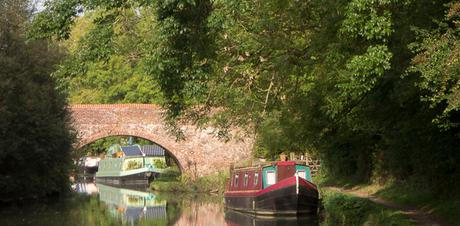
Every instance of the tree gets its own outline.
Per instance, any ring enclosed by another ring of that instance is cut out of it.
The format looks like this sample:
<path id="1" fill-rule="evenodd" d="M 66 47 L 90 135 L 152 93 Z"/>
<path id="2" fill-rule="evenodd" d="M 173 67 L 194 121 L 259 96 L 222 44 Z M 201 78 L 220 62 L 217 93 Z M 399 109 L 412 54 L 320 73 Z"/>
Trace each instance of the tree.
<path id="1" fill-rule="evenodd" d="M 62 54 L 54 44 L 44 40 L 30 41 L 26 40 L 26 30 L 31 13 L 28 9 L 28 0 L 9 0 L 0 2 L 0 116 L 0 168 L 0 188 L 3 192 L 0 196 L 0 201 L 15 201 L 21 199 L 38 198 L 68 191 L 69 187 L 68 179 L 73 138 L 69 115 L 66 103 L 65 95 L 57 90 L 55 81 L 49 76 Z"/>
<path id="2" fill-rule="evenodd" d="M 77 59 L 70 62 L 72 70 L 66 70 L 73 75 L 79 75 L 84 74 L 90 61 L 109 61 L 110 57 L 122 48 L 115 40 L 126 33 L 126 29 L 131 27 L 122 25 L 130 18 L 136 20 L 132 25 L 137 23 L 141 17 L 147 14 L 143 29 L 148 29 L 149 34 L 143 37 L 140 55 L 142 55 L 144 72 L 158 83 L 163 99 L 163 104 L 168 110 L 169 119 L 176 119 L 184 108 L 190 105 L 198 97 L 202 96 L 202 88 L 200 81 L 204 81 L 207 72 L 210 68 L 208 58 L 214 53 L 212 33 L 208 27 L 208 18 L 212 9 L 212 3 L 208 0 L 187 1 L 183 0 L 165 1 L 97 1 L 57 0 L 48 2 L 46 9 L 34 18 L 33 33 L 35 37 L 54 37 L 60 39 L 69 39 L 70 32 L 79 12 L 99 12 L 92 22 L 94 26 L 83 38 Z"/>
<path id="3" fill-rule="evenodd" d="M 144 46 L 144 37 L 151 32 L 148 28 L 151 16 L 139 16 L 134 11 L 124 10 L 119 17 L 118 22 L 113 28 L 118 32 L 113 39 L 113 47 L 107 47 L 111 50 L 104 59 L 99 59 L 88 60 L 88 55 L 85 50 L 93 46 L 100 28 L 92 21 L 104 14 L 100 11 L 88 12 L 77 18 L 68 40 L 62 42 L 67 49 L 69 57 L 65 61 L 53 75 L 60 81 L 60 86 L 68 91 L 71 104 L 72 103 L 154 103 L 158 104 L 162 103 L 162 97 L 158 82 L 151 76 L 145 73 Z"/>
<path id="4" fill-rule="evenodd" d="M 459 124 L 460 96 L 460 85 L 458 53 L 460 46 L 459 26 L 458 24 L 460 16 L 459 10 L 460 6 L 460 2 L 456 1 L 450 1 L 444 18 L 437 25 L 436 29 L 430 30 L 421 28 L 417 30 L 419 41 L 413 43 L 412 48 L 417 54 L 412 60 L 413 66 L 411 72 L 418 72 L 420 76 L 418 86 L 425 91 L 422 100 L 428 102 L 432 108 L 441 108 L 442 110 L 434 121 L 442 128 L 445 129 L 458 129 Z"/>

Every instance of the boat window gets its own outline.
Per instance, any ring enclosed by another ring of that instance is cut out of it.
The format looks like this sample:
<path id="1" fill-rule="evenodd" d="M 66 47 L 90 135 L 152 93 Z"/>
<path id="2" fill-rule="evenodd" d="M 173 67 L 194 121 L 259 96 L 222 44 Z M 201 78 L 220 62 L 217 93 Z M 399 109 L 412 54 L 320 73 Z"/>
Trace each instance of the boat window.
<path id="1" fill-rule="evenodd" d="M 245 174 L 244 177 L 244 186 L 246 187 L 248 184 L 248 176 L 249 178 L 248 174 Z"/>
<path id="2" fill-rule="evenodd" d="M 237 187 L 238 187 L 238 183 L 239 175 L 235 175 L 235 179 L 234 186 Z"/>
<path id="3" fill-rule="evenodd" d="M 297 172 L 299 177 L 304 178 L 302 179 L 307 179 L 306 176 L 306 171 L 304 170 L 298 170 L 298 172 Z"/>
<path id="4" fill-rule="evenodd" d="M 267 176 L 267 184 L 268 186 L 272 185 L 276 183 L 276 178 L 275 171 L 273 170 L 268 170 L 267 172 L 266 170 Z"/>
<path id="5" fill-rule="evenodd" d="M 259 181 L 258 176 L 259 178 L 259 174 L 257 171 L 254 176 L 254 185 L 257 185 L 258 183 L 258 179 Z"/>

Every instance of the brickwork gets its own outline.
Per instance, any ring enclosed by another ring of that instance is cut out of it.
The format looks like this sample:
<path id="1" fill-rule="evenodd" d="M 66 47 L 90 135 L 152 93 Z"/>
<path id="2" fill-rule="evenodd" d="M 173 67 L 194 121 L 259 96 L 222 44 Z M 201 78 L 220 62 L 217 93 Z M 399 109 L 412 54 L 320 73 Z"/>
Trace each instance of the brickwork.
<path id="1" fill-rule="evenodd" d="M 175 137 L 168 134 L 162 119 L 163 110 L 159 106 L 144 104 L 89 104 L 87 105 L 72 105 L 71 108 L 74 126 L 78 133 L 79 142 L 76 147 L 81 147 L 102 138 L 117 135 L 135 136 L 150 140 L 162 146 L 174 156 L 179 164 L 182 170 L 187 171 L 193 175 L 200 176 L 227 169 L 233 163 L 248 158 L 253 144 L 253 139 L 249 137 L 240 137 L 226 142 L 219 139 L 215 136 L 215 132 L 213 128 L 207 128 L 200 130 L 192 125 L 184 125 L 180 128 L 184 131 L 185 136 L 185 140 L 177 142 Z M 232 135 L 236 135 L 235 130 Z"/>

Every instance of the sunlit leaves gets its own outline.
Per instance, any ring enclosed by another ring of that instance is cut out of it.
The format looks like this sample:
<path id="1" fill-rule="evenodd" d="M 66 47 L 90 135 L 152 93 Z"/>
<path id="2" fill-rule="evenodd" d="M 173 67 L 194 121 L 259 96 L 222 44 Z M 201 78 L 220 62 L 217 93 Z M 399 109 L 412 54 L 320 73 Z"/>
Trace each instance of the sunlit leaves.
<path id="1" fill-rule="evenodd" d="M 418 54 L 412 59 L 413 66 L 411 72 L 419 72 L 421 80 L 417 83 L 419 87 L 428 92 L 421 98 L 431 104 L 431 108 L 440 107 L 444 110 L 434 121 L 440 126 L 446 129 L 451 127 L 460 125 L 458 120 L 450 116 L 460 111 L 460 39 L 458 21 L 458 15 L 459 3 L 451 4 L 446 16 L 445 23 L 451 23 L 455 26 L 445 26 L 446 24 L 440 23 L 438 29 L 433 31 L 419 30 L 419 36 L 421 41 L 412 45 L 413 49 Z"/>
<path id="2" fill-rule="evenodd" d="M 79 0 L 54 0 L 52 1 L 47 1 L 45 5 L 46 9 L 34 17 L 33 22 L 31 29 L 30 35 L 36 38 L 41 38 L 50 37 L 54 36 L 59 39 L 65 39 L 69 38 L 69 34 L 75 18 L 78 13 L 78 7 L 81 1 Z"/>
<path id="3" fill-rule="evenodd" d="M 392 54 L 385 45 L 378 45 L 376 46 L 370 46 L 367 50 L 365 54 L 361 55 L 357 55 L 352 58 L 346 65 L 347 70 L 345 73 L 346 75 L 344 83 L 339 83 L 337 86 L 343 91 L 345 95 L 359 96 L 371 90 L 379 78 L 384 75 L 385 71 L 391 68 L 390 62 Z"/>
<path id="4" fill-rule="evenodd" d="M 361 11 L 356 9 L 351 5 L 347 13 L 347 17 L 343 24 L 343 31 L 355 37 L 362 37 L 368 40 L 380 40 L 385 39 L 390 36 L 393 30 L 391 20 L 391 13 L 387 10 L 382 11 L 384 12 L 379 13 L 375 10 L 365 10 Z"/>
<path id="5" fill-rule="evenodd" d="M 67 39 L 71 28 L 78 13 L 90 14 L 95 12 L 97 16 L 92 19 L 93 27 L 79 41 L 79 50 L 75 51 L 71 61 L 68 65 L 83 68 L 78 74 L 84 74 L 90 63 L 95 61 L 108 62 L 113 55 L 122 55 L 133 65 L 137 65 L 141 60 L 146 74 L 157 81 L 165 99 L 164 103 L 172 118 L 176 118 L 185 107 L 192 103 L 197 103 L 198 98 L 206 91 L 205 81 L 210 73 L 210 60 L 214 54 L 213 45 L 213 37 L 208 26 L 208 18 L 212 10 L 212 3 L 208 0 L 187 1 L 183 0 L 167 1 L 76 0 L 70 1 L 55 0 L 48 3 L 46 9 L 34 19 L 34 30 L 30 33 L 36 37 L 55 37 L 59 39 Z M 140 20 L 149 20 L 152 14 L 156 16 L 151 30 L 139 27 L 145 32 L 156 33 L 156 35 L 138 35 L 134 28 L 138 23 L 148 27 L 148 22 L 141 23 Z M 65 76 L 76 73 L 68 69 Z M 127 12 L 131 11 L 131 16 Z M 151 13 L 145 15 L 141 13 Z"/>

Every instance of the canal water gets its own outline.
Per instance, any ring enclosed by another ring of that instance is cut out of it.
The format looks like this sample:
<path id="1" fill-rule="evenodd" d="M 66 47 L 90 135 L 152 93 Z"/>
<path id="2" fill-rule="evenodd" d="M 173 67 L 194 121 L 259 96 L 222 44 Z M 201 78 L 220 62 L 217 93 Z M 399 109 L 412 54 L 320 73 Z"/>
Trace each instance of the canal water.
<path id="1" fill-rule="evenodd" d="M 0 226 L 38 225 L 57 226 L 85 226 L 126 225 L 153 225 L 164 226 L 168 225 L 187 226 L 229 226 L 264 225 L 299 225 L 308 226 L 318 225 L 317 217 L 289 218 L 291 219 L 281 218 L 275 219 L 259 218 L 227 210 L 223 207 L 222 196 L 203 195 L 195 196 L 175 194 L 153 193 L 145 190 L 135 189 L 118 188 L 100 184 L 88 183 L 80 183 L 75 185 L 75 194 L 63 201 L 52 203 L 43 203 L 0 210 Z"/>

